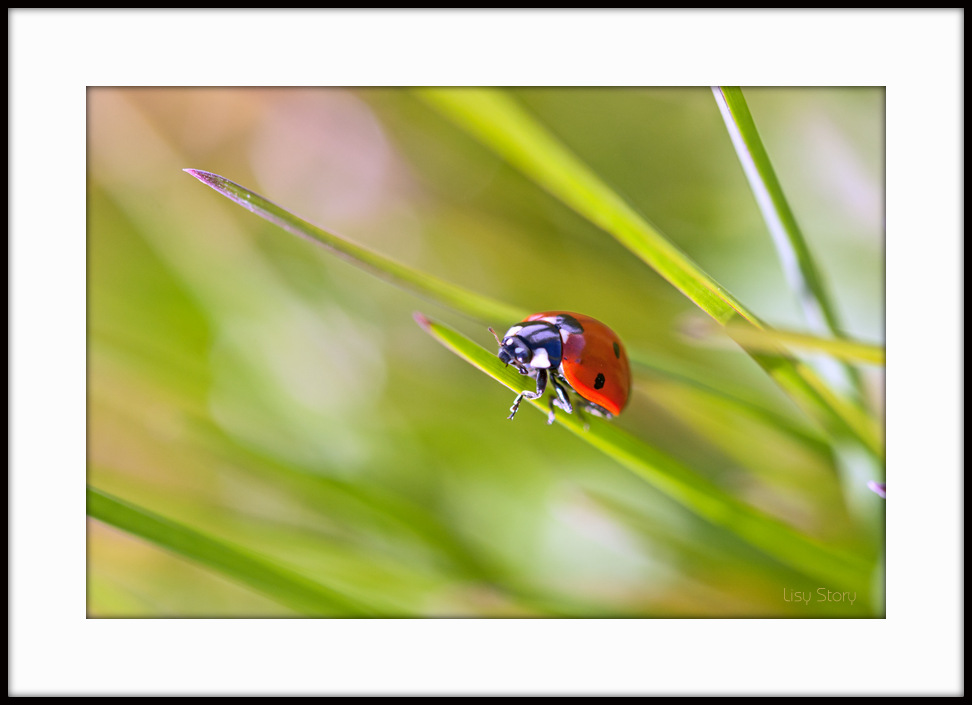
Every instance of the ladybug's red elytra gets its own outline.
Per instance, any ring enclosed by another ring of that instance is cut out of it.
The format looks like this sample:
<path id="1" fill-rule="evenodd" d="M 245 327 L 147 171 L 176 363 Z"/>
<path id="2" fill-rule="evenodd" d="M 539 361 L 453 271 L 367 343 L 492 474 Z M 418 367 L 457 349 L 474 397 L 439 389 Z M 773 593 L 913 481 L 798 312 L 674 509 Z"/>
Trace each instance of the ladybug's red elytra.
<path id="1" fill-rule="evenodd" d="M 536 399 L 542 397 L 549 378 L 556 395 L 551 397 L 548 423 L 553 423 L 556 407 L 573 414 L 574 408 L 566 388 L 572 389 L 579 397 L 578 406 L 595 415 L 610 419 L 620 413 L 626 405 L 630 394 L 630 367 L 624 347 L 617 335 L 600 321 L 585 315 L 567 312 L 540 312 L 509 328 L 501 340 L 490 328 L 499 345 L 498 357 L 502 362 L 513 365 L 522 374 L 536 378 L 536 392 L 524 391 L 517 396 L 510 410 L 509 419 L 513 419 L 523 398 Z"/>

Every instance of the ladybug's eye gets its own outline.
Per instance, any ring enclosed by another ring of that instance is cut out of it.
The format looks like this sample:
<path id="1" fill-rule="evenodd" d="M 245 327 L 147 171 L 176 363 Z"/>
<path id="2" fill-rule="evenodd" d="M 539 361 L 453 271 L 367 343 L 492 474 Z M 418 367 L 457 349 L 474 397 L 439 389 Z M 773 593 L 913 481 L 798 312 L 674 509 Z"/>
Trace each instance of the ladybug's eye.
<path id="1" fill-rule="evenodd" d="M 533 355 L 529 347 L 520 339 L 516 337 L 505 338 L 498 354 L 501 361 L 507 364 L 513 363 L 519 366 L 526 365 L 532 359 Z"/>
<path id="2" fill-rule="evenodd" d="M 532 358 L 532 351 L 524 345 L 517 345 L 513 347 L 513 356 L 522 364 L 527 364 Z"/>

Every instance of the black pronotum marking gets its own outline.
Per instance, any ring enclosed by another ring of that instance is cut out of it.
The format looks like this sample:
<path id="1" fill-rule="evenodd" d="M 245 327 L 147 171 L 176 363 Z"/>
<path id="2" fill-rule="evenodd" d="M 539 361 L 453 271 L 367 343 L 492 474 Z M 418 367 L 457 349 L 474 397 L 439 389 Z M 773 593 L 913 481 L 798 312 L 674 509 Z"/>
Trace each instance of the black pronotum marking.
<path id="1" fill-rule="evenodd" d="M 612 344 L 613 346 L 613 350 L 616 357 L 616 358 L 620 358 L 620 350 L 619 346 L 617 342 L 613 342 Z"/>
<path id="2" fill-rule="evenodd" d="M 563 354 L 562 341 L 559 330 L 555 325 L 545 321 L 527 321 L 520 323 L 521 329 L 510 339 L 515 347 L 521 342 L 524 349 L 524 354 L 529 353 L 530 357 L 525 357 L 519 361 L 526 364 L 541 349 L 545 350 L 551 368 L 556 369 L 561 363 Z M 510 347 L 504 344 L 505 349 Z"/>
<path id="3" fill-rule="evenodd" d="M 604 386 L 605 382 L 605 377 L 603 373 L 599 373 L 595 379 L 594 384 L 594 388 L 598 390 Z"/>
<path id="4" fill-rule="evenodd" d="M 581 334 L 584 330 L 583 326 L 572 316 L 562 314 L 554 317 L 555 325 L 571 334 Z"/>

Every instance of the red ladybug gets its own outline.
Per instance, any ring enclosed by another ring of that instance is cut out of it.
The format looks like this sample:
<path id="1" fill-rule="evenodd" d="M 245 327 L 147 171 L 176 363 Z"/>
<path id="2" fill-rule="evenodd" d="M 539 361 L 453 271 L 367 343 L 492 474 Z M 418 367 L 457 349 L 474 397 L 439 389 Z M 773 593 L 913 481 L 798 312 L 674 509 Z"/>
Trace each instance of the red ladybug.
<path id="1" fill-rule="evenodd" d="M 581 314 L 565 312 L 543 312 L 531 315 L 526 320 L 511 327 L 501 341 L 491 329 L 499 345 L 498 357 L 502 362 L 514 365 L 520 373 L 537 379 L 536 392 L 524 391 L 517 396 L 510 410 L 509 419 L 513 419 L 523 398 L 536 399 L 543 395 L 549 378 L 557 396 L 551 397 L 548 423 L 553 423 L 555 406 L 573 414 L 573 407 L 565 387 L 572 389 L 580 398 L 578 406 L 596 415 L 610 419 L 625 408 L 630 392 L 630 369 L 625 349 L 617 335 L 607 326 L 595 319 Z"/>

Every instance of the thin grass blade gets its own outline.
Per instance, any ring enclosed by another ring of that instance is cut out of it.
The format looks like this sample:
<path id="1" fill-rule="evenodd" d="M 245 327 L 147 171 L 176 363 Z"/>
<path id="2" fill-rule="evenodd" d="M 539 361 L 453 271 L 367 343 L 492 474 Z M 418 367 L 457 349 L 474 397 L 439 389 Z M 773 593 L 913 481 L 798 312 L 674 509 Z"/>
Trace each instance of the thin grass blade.
<path id="1" fill-rule="evenodd" d="M 701 325 L 686 328 L 687 337 L 699 342 L 707 342 L 717 345 L 723 342 L 729 342 L 723 333 L 727 333 L 733 341 L 751 350 L 771 352 L 781 347 L 815 353 L 823 353 L 830 357 L 852 363 L 861 363 L 881 366 L 885 364 L 886 355 L 884 346 L 845 338 L 828 338 L 775 328 L 763 330 L 755 329 L 749 326 L 729 325 L 723 330 L 708 321 L 698 321 Z"/>
<path id="2" fill-rule="evenodd" d="M 491 298 L 483 296 L 408 267 L 353 243 L 344 238 L 315 226 L 256 193 L 220 175 L 196 169 L 183 169 L 188 173 L 244 208 L 291 233 L 320 245 L 365 271 L 416 293 L 423 297 L 446 306 L 479 321 L 520 321 L 529 312 Z"/>
<path id="3" fill-rule="evenodd" d="M 783 433 L 811 452 L 830 456 L 831 452 L 825 437 L 819 430 L 801 420 L 792 420 L 777 410 L 768 407 L 732 384 L 718 377 L 703 379 L 694 371 L 683 365 L 645 356 L 636 350 L 628 354 L 633 368 L 636 373 L 635 390 L 643 389 L 646 385 L 637 379 L 650 376 L 660 381 L 672 383 L 684 388 L 697 390 L 718 403 L 727 404 L 739 414 L 756 420 L 771 428 Z"/>
<path id="4" fill-rule="evenodd" d="M 859 559 L 824 546 L 787 525 L 741 502 L 666 454 L 632 436 L 609 422 L 591 418 L 588 430 L 577 416 L 560 413 L 556 417 L 559 424 L 626 467 L 658 489 L 708 521 L 737 536 L 782 563 L 807 575 L 862 591 L 868 580 L 868 566 Z M 420 314 L 415 314 L 416 322 L 434 338 L 463 359 L 515 392 L 523 391 L 525 378 L 502 364 L 496 356 L 459 333 Z M 546 414 L 545 400 L 529 400 L 529 404 Z"/>
<path id="5" fill-rule="evenodd" d="M 797 297 L 811 331 L 840 339 L 841 335 L 837 313 L 805 238 L 790 207 L 762 141 L 741 89 L 737 87 L 712 87 L 713 93 L 746 176 L 771 235 L 787 281 Z M 860 397 L 862 391 L 860 377 L 854 369 L 844 364 L 842 386 Z"/>
<path id="6" fill-rule="evenodd" d="M 184 525 L 114 497 L 97 489 L 87 487 L 87 512 L 88 516 L 153 543 L 160 547 L 258 591 L 301 614 L 319 616 L 359 617 L 374 616 L 376 612 L 339 590 L 316 582 L 223 540 L 211 537 Z"/>
<path id="7" fill-rule="evenodd" d="M 712 87 L 713 93 L 744 171 L 772 238 L 786 278 L 803 311 L 811 332 L 837 339 L 842 339 L 837 313 L 809 247 L 785 196 L 740 87 Z M 853 350 L 832 345 L 825 356 L 820 354 L 809 362 L 839 392 L 853 400 L 852 413 L 863 404 L 865 396 L 860 371 L 835 352 L 862 352 L 860 348 Z M 866 515 L 869 502 L 859 471 L 862 465 L 852 444 L 838 438 L 837 466 L 843 478 L 849 506 L 867 523 L 872 524 L 880 518 Z M 744 339 L 751 347 L 761 349 L 761 341 L 744 330 L 738 330 L 731 336 L 742 344 Z M 871 476 L 883 474 L 883 457 L 879 456 L 871 459 L 867 474 Z M 788 346 L 801 343 L 793 335 L 776 334 Z M 879 364 L 883 364 L 883 350 L 881 350 Z"/>

